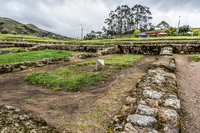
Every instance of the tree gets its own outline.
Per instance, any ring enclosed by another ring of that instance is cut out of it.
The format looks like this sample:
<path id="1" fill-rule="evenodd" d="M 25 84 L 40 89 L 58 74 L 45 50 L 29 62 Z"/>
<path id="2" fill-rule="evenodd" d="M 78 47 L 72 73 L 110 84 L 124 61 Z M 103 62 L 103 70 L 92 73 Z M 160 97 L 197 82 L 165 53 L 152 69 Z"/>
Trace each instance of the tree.
<path id="1" fill-rule="evenodd" d="M 142 32 L 139 30 L 135 30 L 133 36 L 136 37 L 137 35 L 138 34 Z"/>
<path id="2" fill-rule="evenodd" d="M 196 36 L 200 35 L 199 34 L 199 29 L 195 29 L 197 30 L 193 30 L 193 34 Z"/>
<path id="3" fill-rule="evenodd" d="M 135 5 L 135 6 L 131 8 L 126 5 L 122 5 L 117 7 L 116 10 L 110 12 L 109 16 L 110 17 L 106 19 L 105 22 L 108 26 L 107 33 L 108 35 L 108 31 L 111 35 L 114 35 L 124 33 L 129 31 L 138 29 L 145 30 L 150 29 L 151 25 L 150 20 L 151 22 L 152 17 L 150 16 L 152 15 L 149 9 L 150 8 L 145 6 L 139 5 Z"/>
<path id="4" fill-rule="evenodd" d="M 165 32 L 172 35 L 176 35 L 177 29 L 173 27 L 169 27 Z"/>
<path id="5" fill-rule="evenodd" d="M 135 19 L 134 18 L 135 24 L 135 25 L 137 28 L 138 29 L 143 30 L 147 30 L 148 28 L 150 29 L 151 22 L 150 22 L 152 19 L 151 15 L 152 15 L 151 11 L 150 11 L 149 7 L 144 6 L 140 5 L 136 5 L 131 9 L 132 11 L 132 13 Z"/>
<path id="6" fill-rule="evenodd" d="M 179 29 L 179 33 L 186 33 L 191 30 L 189 29 L 192 28 L 188 25 L 183 25 L 185 26 L 181 26 Z"/>
<path id="7" fill-rule="evenodd" d="M 168 23 L 164 21 L 162 21 L 156 26 L 160 26 L 162 30 L 163 29 L 168 29 L 170 27 Z"/>

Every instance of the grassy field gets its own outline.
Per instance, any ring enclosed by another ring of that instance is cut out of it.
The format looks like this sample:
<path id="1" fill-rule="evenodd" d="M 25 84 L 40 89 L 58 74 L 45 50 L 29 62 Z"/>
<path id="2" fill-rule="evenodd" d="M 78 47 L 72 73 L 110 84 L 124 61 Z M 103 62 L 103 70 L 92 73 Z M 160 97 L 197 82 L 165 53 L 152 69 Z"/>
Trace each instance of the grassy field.
<path id="1" fill-rule="evenodd" d="M 0 39 L 4 40 L 19 41 L 23 41 L 24 37 L 25 39 L 25 41 L 43 42 L 60 43 L 67 43 L 71 44 L 82 43 L 128 43 L 126 42 L 135 43 L 139 42 L 141 43 L 157 41 L 162 42 L 168 40 L 177 40 L 194 41 L 198 41 L 200 40 L 200 36 L 177 36 L 161 37 L 157 37 L 139 38 L 135 38 L 131 36 L 128 35 L 123 37 L 111 39 L 103 39 L 85 40 L 75 40 L 63 41 L 59 41 L 57 40 L 44 37 L 39 37 L 24 35 L 18 35 L 4 34 L 0 34 Z"/>
<path id="2" fill-rule="evenodd" d="M 17 41 L 23 41 L 24 38 L 26 42 L 27 41 L 32 42 L 30 41 L 39 42 L 60 42 L 57 40 L 45 37 L 39 37 L 27 35 L 19 35 L 5 34 L 0 34 L 0 39 L 4 40 Z"/>
<path id="3" fill-rule="evenodd" d="M 46 58 L 55 57 L 68 57 L 72 55 L 73 54 L 77 53 L 79 52 L 75 52 L 60 50 L 45 50 L 41 51 L 36 51 L 26 52 L 16 53 L 12 53 L 1 55 L 0 56 L 0 65 L 5 64 L 21 62 L 26 61 L 33 61 L 42 59 Z"/>
<path id="4" fill-rule="evenodd" d="M 20 49 L 26 49 L 23 47 L 11 47 L 9 48 L 0 48 L 0 50 L 7 50 Z"/>
<path id="5" fill-rule="evenodd" d="M 192 59 L 194 61 L 200 61 L 200 57 L 198 56 L 193 56 Z"/>
<path id="6" fill-rule="evenodd" d="M 95 69 L 95 65 L 96 61 L 95 60 L 87 61 L 89 62 L 80 63 L 66 67 L 62 67 L 57 69 L 57 70 L 50 72 L 41 72 L 33 73 L 27 76 L 26 79 L 29 83 L 31 83 L 35 85 L 40 85 L 49 88 L 53 89 L 54 91 L 58 90 L 65 89 L 72 91 L 77 91 L 84 87 L 89 87 L 89 86 L 98 84 L 98 82 L 101 82 L 105 80 L 113 73 L 117 72 L 126 66 L 132 66 L 134 62 L 144 57 L 143 55 L 135 55 L 129 54 L 131 55 L 116 55 L 105 59 L 105 64 L 106 68 L 104 70 L 98 71 Z"/>

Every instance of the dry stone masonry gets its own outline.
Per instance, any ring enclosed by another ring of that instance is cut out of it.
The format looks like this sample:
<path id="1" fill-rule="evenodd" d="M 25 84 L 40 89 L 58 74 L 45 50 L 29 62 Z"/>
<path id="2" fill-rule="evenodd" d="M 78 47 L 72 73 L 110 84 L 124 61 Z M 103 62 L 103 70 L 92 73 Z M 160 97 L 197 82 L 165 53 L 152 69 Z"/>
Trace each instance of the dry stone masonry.
<path id="1" fill-rule="evenodd" d="M 16 63 L 6 64 L 4 65 L 0 65 L 0 74 L 5 73 L 14 72 L 27 69 L 31 67 L 41 67 L 52 64 L 56 64 L 62 62 L 66 62 L 70 61 L 70 58 L 68 57 L 57 57 L 55 58 L 47 58 L 35 61 L 31 61 Z"/>
<path id="2" fill-rule="evenodd" d="M 34 118 L 26 113 L 25 113 L 19 109 L 12 106 L 8 106 L 0 105 L 0 129 L 1 133 L 26 133 L 24 132 L 31 133 L 58 133 L 54 127 L 47 125 L 47 122 L 43 120 L 38 118 Z"/>
<path id="3" fill-rule="evenodd" d="M 115 115 L 108 130 L 111 130 L 115 132 L 128 133 L 179 133 L 181 127 L 180 114 L 180 101 L 177 94 L 177 85 L 176 76 L 174 72 L 176 68 L 174 59 L 172 55 L 172 47 L 165 47 L 161 49 L 160 55 L 155 62 L 150 65 L 148 71 L 138 82 L 134 88 L 130 96 L 126 97 L 126 105 L 123 106 L 119 114 Z"/>

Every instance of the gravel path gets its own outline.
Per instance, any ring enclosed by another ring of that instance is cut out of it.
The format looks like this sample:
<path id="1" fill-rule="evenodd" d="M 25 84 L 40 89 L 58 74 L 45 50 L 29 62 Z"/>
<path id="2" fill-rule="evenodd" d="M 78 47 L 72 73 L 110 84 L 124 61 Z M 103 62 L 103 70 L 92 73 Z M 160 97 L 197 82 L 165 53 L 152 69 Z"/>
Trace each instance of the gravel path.
<path id="1" fill-rule="evenodd" d="M 192 55 L 175 55 L 176 62 L 177 66 L 177 73 L 176 71 L 177 76 L 179 93 L 179 96 L 181 100 L 182 110 L 183 114 L 182 115 L 182 133 L 200 133 L 200 62 L 191 62 L 191 56 L 194 56 Z"/>

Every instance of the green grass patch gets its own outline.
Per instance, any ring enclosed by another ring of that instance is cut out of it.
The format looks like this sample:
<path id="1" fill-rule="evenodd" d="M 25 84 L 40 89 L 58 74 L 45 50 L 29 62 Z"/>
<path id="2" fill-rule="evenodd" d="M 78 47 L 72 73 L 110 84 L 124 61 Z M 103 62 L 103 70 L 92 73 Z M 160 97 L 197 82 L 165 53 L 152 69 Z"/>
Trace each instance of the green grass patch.
<path id="1" fill-rule="evenodd" d="M 12 53 L 1 55 L 0 56 L 0 65 L 5 64 L 15 63 L 19 62 L 30 61 L 34 61 L 46 58 L 57 57 L 66 57 L 73 56 L 71 55 L 79 52 L 75 52 L 60 50 L 41 50 L 43 51 L 38 51 L 24 52 L 16 53 Z"/>
<path id="2" fill-rule="evenodd" d="M 15 50 L 22 49 L 26 49 L 23 47 L 11 47 L 9 48 L 0 48 L 0 50 L 12 50 L 17 49 Z"/>
<path id="3" fill-rule="evenodd" d="M 57 40 L 46 37 L 39 37 L 28 35 L 19 35 L 5 34 L 0 34 L 0 39 L 4 40 L 15 41 L 23 41 L 25 38 L 25 41 L 29 41 L 42 42 L 60 42 L 58 41 Z"/>
<path id="4" fill-rule="evenodd" d="M 18 35 L 4 34 L 0 34 L 0 39 L 4 40 L 15 41 L 23 41 L 24 38 L 26 40 L 24 41 L 33 42 L 37 42 L 56 43 L 69 44 L 86 43 L 96 43 L 94 44 L 103 43 L 136 43 L 140 42 L 139 43 L 156 42 L 162 42 L 167 40 L 170 41 L 176 40 L 187 41 L 198 41 L 200 40 L 200 36 L 176 36 L 160 37 L 156 37 L 138 38 L 134 38 L 132 34 L 130 35 L 121 36 L 121 38 L 118 34 L 118 36 L 113 36 L 112 39 L 102 39 L 102 38 L 90 40 L 82 40 L 72 39 L 67 41 L 61 40 L 56 40 L 51 38 L 45 37 L 39 37 L 28 35 Z"/>
<path id="5" fill-rule="evenodd" d="M 194 61 L 200 61 L 200 57 L 198 56 L 193 56 L 192 59 Z"/>
<path id="6" fill-rule="evenodd" d="M 144 57 L 143 55 L 135 55 L 129 54 L 131 55 L 117 55 L 104 59 L 106 67 L 104 70 L 98 71 L 95 68 L 96 61 L 95 60 L 87 61 L 89 62 L 80 63 L 66 67 L 62 67 L 57 69 L 57 70 L 50 72 L 41 72 L 33 73 L 28 75 L 25 80 L 35 85 L 39 85 L 44 86 L 48 88 L 52 88 L 55 92 L 57 90 L 66 89 L 72 91 L 77 91 L 81 89 L 79 88 L 87 87 L 98 84 L 100 81 L 104 81 L 107 78 L 112 74 L 117 72 L 121 69 L 126 66 L 132 66 L 134 62 Z"/>

